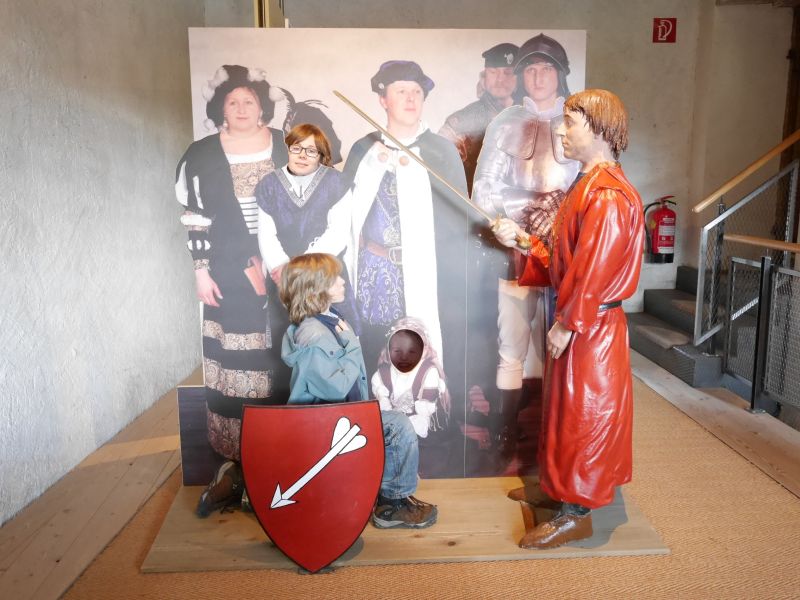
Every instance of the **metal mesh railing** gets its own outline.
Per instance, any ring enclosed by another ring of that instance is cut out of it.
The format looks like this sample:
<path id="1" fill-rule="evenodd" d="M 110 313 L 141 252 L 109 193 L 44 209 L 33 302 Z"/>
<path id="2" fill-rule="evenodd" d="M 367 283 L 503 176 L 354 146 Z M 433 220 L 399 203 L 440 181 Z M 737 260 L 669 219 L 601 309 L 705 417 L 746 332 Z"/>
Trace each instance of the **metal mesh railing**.
<path id="1" fill-rule="evenodd" d="M 728 267 L 733 256 L 756 261 L 765 253 L 769 253 L 776 265 L 786 265 L 788 260 L 786 253 L 723 241 L 723 234 L 740 234 L 784 241 L 791 241 L 795 199 L 798 174 L 798 161 L 794 161 L 730 208 L 721 207 L 722 212 L 701 230 L 698 264 L 698 291 L 695 317 L 694 344 L 698 345 L 721 330 L 727 318 L 725 313 L 728 290 Z"/>
<path id="2" fill-rule="evenodd" d="M 800 272 L 784 268 L 777 268 L 774 273 L 772 293 L 766 364 L 764 382 L 764 390 L 775 400 L 800 408 Z"/>
<path id="3" fill-rule="evenodd" d="M 724 354 L 724 370 L 749 382 L 752 378 L 756 347 L 757 312 L 759 297 L 761 265 L 757 262 L 738 258 L 732 258 L 728 272 L 730 281 L 728 307 L 725 314 L 728 318 L 728 326 L 726 332 L 726 350 Z"/>

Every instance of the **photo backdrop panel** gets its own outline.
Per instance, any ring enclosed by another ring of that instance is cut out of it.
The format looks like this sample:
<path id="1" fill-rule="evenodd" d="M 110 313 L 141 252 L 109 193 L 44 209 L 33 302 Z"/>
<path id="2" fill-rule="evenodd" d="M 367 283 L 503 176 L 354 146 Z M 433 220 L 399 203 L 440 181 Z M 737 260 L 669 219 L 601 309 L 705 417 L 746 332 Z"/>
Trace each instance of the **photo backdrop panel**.
<path id="1" fill-rule="evenodd" d="M 572 91 L 583 90 L 585 83 L 586 34 L 581 30 L 514 30 L 286 29 L 189 28 L 189 35 L 194 136 L 196 140 L 216 131 L 205 126 L 205 100 L 202 95 L 203 87 L 222 64 L 236 64 L 265 70 L 270 84 L 289 90 L 297 100 L 320 100 L 341 138 L 344 158 L 354 142 L 372 129 L 365 121 L 333 95 L 337 89 L 380 123 L 385 123 L 384 112 L 370 86 L 370 80 L 383 62 L 396 59 L 416 61 L 436 84 L 426 100 L 423 118 L 436 133 L 450 114 L 477 99 L 476 90 L 480 73 L 484 67 L 483 52 L 499 43 L 507 42 L 519 45 L 541 32 L 559 41 L 568 53 L 571 68 L 567 80 Z M 280 129 L 283 114 L 280 105 L 270 125 Z"/>
<path id="2" fill-rule="evenodd" d="M 295 122 L 313 122 L 335 137 L 336 168 L 342 170 L 355 144 L 361 154 L 347 168 L 351 180 L 373 140 L 364 140 L 374 129 L 332 93 L 338 90 L 384 126 L 387 116 L 369 82 L 383 62 L 393 60 L 415 61 L 435 84 L 424 103 L 422 118 L 432 133 L 438 132 L 449 115 L 478 100 L 484 51 L 502 42 L 520 45 L 541 32 L 561 43 L 568 57 L 570 72 L 566 78 L 570 91 L 584 89 L 586 40 L 585 31 L 533 30 L 189 29 L 194 137 L 198 140 L 218 133 L 206 117 L 207 85 L 222 65 L 240 65 L 265 72 L 277 104 L 270 126 L 281 131 L 289 113 L 295 112 Z M 426 477 L 485 476 L 517 472 L 533 467 L 541 394 L 541 380 L 528 378 L 517 395 L 498 390 L 495 379 L 498 361 L 498 280 L 508 277 L 508 252 L 490 243 L 483 220 L 441 186 L 430 183 L 433 211 L 420 210 L 417 223 L 402 230 L 402 246 L 409 259 L 400 262 L 409 281 L 416 279 L 422 263 L 413 261 L 411 249 L 427 248 L 430 259 L 423 268 L 436 270 L 436 293 L 428 293 L 428 306 L 419 307 L 420 294 L 409 300 L 416 307 L 411 316 L 424 315 L 430 339 L 441 355 L 448 394 L 441 396 L 427 435 L 420 438 L 421 474 Z M 456 146 L 437 136 L 430 136 L 418 151 L 460 189 L 464 185 L 463 165 L 456 174 L 451 168 Z M 380 349 L 385 346 L 388 326 L 361 327 L 369 378 L 373 377 Z M 532 348 L 541 337 L 542 305 L 530 309 L 540 328 L 529 341 Z M 501 439 L 509 418 L 519 425 L 513 428 L 514 440 Z M 399 201 L 407 222 L 415 207 L 400 195 Z M 272 341 L 279 344 L 284 332 L 272 329 Z M 440 327 L 429 327 L 437 315 Z M 364 212 L 374 207 L 368 197 Z M 518 89 L 522 89 L 522 77 L 518 77 Z"/>

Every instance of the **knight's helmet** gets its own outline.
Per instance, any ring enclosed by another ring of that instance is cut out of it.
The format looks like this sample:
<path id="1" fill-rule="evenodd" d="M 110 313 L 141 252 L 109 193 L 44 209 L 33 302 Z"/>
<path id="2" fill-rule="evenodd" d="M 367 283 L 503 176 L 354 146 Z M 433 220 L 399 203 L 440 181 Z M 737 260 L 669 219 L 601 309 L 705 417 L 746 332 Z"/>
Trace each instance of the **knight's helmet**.
<path id="1" fill-rule="evenodd" d="M 544 34 L 540 34 L 528 40 L 520 47 L 517 60 L 514 66 L 514 70 L 517 75 L 527 66 L 533 63 L 536 56 L 541 57 L 553 63 L 557 67 L 559 84 L 558 94 L 566 99 L 570 94 L 567 83 L 566 76 L 570 73 L 569 62 L 565 49 L 558 41 Z"/>

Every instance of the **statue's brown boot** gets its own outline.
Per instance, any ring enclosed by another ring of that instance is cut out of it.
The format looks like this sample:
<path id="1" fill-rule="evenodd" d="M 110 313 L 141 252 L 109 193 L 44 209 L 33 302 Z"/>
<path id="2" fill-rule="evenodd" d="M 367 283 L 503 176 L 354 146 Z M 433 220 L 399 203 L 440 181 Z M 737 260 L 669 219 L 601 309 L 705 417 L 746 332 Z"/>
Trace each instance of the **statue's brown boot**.
<path id="1" fill-rule="evenodd" d="M 582 516 L 573 514 L 558 514 L 552 520 L 541 523 L 523 537 L 519 543 L 520 547 L 526 549 L 545 549 L 554 548 L 570 542 L 591 537 L 593 533 L 591 513 Z"/>
<path id="2" fill-rule="evenodd" d="M 538 485 L 526 486 L 513 489 L 507 493 L 508 498 L 515 501 L 525 502 L 534 506 L 553 510 L 557 510 L 561 507 L 561 503 L 552 499 L 544 493 Z"/>

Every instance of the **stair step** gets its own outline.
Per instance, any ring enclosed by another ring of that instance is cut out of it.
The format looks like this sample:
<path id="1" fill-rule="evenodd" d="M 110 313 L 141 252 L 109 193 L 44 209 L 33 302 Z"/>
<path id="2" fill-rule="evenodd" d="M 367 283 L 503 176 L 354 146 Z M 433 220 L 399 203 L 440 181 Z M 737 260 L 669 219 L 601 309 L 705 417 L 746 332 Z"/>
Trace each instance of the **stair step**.
<path id="1" fill-rule="evenodd" d="M 633 321 L 629 314 L 629 328 L 635 328 L 638 333 L 659 346 L 665 350 L 677 345 L 685 345 L 691 343 L 691 338 L 684 332 L 677 330 L 661 320 L 646 313 L 633 313 L 637 315 Z"/>
<path id="2" fill-rule="evenodd" d="M 676 275 L 676 288 L 692 295 L 696 296 L 697 290 L 697 281 L 699 272 L 697 268 L 685 265 L 682 265 L 677 268 Z"/>
<path id="3" fill-rule="evenodd" d="M 649 289 L 644 291 L 644 311 L 686 333 L 694 333 L 694 318 L 696 302 L 695 296 L 679 289 Z"/>
<path id="4" fill-rule="evenodd" d="M 690 385 L 697 387 L 712 387 L 720 384 L 722 362 L 720 356 L 705 354 L 692 346 L 690 335 L 649 313 L 629 313 L 627 316 L 631 348 L 658 364 Z"/>
<path id="5" fill-rule="evenodd" d="M 682 265 L 677 268 L 675 289 L 685 292 L 693 296 L 697 295 L 697 281 L 699 272 L 696 267 Z M 727 298 L 727 267 L 720 274 L 719 286 L 717 292 L 724 302 Z M 711 269 L 706 269 L 705 278 L 706 294 L 708 294 L 708 287 L 710 284 L 712 273 Z"/>

